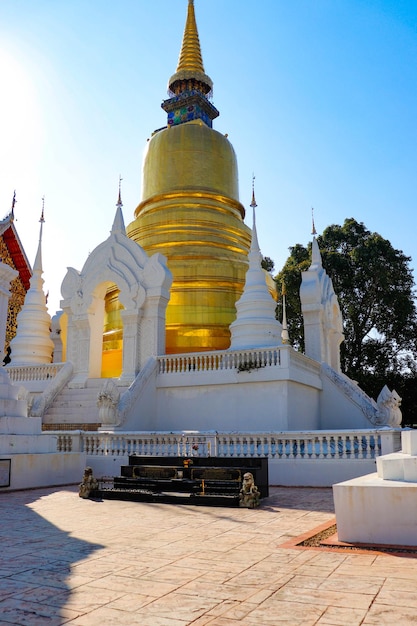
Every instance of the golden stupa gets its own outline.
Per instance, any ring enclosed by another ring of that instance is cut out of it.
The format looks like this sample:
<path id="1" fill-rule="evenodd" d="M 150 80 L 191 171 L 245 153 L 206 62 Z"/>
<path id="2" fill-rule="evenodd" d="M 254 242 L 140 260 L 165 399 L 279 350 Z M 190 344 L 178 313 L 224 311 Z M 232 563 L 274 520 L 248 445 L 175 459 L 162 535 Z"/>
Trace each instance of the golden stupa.
<path id="1" fill-rule="evenodd" d="M 135 219 L 126 228 L 128 236 L 141 245 L 149 255 L 159 252 L 166 256 L 173 276 L 173 283 L 166 316 L 166 353 L 174 353 L 227 349 L 230 345 L 229 327 L 236 315 L 235 303 L 243 291 L 252 231 L 243 222 L 245 212 L 238 195 L 238 172 L 235 152 L 227 137 L 212 128 L 212 121 L 220 114 L 211 102 L 212 82 L 204 70 L 195 16 L 193 0 L 189 0 L 186 22 L 177 70 L 169 81 L 170 98 L 161 104 L 168 116 L 167 126 L 154 132 L 148 144 L 143 166 L 142 199 L 135 212 Z"/>

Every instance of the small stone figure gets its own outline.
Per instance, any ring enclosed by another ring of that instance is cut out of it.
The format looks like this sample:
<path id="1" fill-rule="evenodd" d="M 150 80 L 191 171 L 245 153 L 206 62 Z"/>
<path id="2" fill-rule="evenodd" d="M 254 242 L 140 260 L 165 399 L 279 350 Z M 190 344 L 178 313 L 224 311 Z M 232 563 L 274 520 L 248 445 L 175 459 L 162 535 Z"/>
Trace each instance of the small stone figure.
<path id="1" fill-rule="evenodd" d="M 240 497 L 239 506 L 247 508 L 255 508 L 259 506 L 260 493 L 259 493 L 258 489 L 254 483 L 254 478 L 252 473 L 246 472 L 243 477 L 242 487 L 240 491 Z"/>
<path id="2" fill-rule="evenodd" d="M 93 475 L 93 471 L 91 467 L 86 467 L 84 471 L 82 483 L 79 486 L 79 497 L 87 499 L 89 498 L 92 492 L 98 489 L 98 482 Z"/>

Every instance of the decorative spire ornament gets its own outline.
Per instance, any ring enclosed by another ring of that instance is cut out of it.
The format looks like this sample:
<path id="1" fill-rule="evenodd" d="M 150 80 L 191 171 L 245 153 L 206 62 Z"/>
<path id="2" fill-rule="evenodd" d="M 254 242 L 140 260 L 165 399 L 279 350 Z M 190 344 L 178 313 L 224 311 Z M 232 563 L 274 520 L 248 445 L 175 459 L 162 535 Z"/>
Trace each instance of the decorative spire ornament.
<path id="1" fill-rule="evenodd" d="M 123 179 L 120 174 L 119 176 L 119 187 L 118 200 L 116 206 L 118 206 L 122 207 L 123 205 L 121 197 L 121 183 Z"/>
<path id="2" fill-rule="evenodd" d="M 257 204 L 255 198 L 255 191 L 254 186 L 255 176 L 253 173 L 252 178 L 252 200 L 250 205 L 254 211 L 257 206 Z"/>
<path id="3" fill-rule="evenodd" d="M 123 232 L 121 233 L 126 234 L 125 226 L 124 221 L 122 209 L 123 205 L 121 197 L 121 186 L 122 178 L 119 174 L 119 183 L 118 198 L 116 206 L 116 212 L 111 232 L 111 234 L 118 232 Z"/>

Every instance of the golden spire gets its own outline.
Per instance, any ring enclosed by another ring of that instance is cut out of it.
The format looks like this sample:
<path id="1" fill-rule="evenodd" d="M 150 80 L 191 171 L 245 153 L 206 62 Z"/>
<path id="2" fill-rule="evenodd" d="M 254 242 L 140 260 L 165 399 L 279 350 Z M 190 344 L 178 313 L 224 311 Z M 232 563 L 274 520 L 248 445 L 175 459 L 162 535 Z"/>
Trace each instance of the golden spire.
<path id="1" fill-rule="evenodd" d="M 207 95 L 211 92 L 213 84 L 209 76 L 205 74 L 202 57 L 200 44 L 195 15 L 193 0 L 189 0 L 186 22 L 184 30 L 181 50 L 177 67 L 175 74 L 169 79 L 169 89 L 173 94 L 177 95 L 185 90 L 196 89 Z M 189 82 L 193 84 L 184 84 Z"/>
<path id="2" fill-rule="evenodd" d="M 182 46 L 176 71 L 179 72 L 182 70 L 190 70 L 204 73 L 204 69 L 200 45 L 196 21 L 195 17 L 194 4 L 193 0 L 189 0 L 187 18 L 183 36 Z"/>

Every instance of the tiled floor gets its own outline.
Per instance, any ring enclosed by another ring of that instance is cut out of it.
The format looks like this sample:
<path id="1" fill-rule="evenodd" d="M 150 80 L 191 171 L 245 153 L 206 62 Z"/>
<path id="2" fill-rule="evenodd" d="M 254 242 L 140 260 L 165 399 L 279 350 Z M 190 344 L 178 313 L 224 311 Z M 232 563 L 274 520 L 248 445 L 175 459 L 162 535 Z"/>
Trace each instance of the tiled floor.
<path id="1" fill-rule="evenodd" d="M 284 547 L 293 538 L 334 519 L 331 489 L 272 489 L 272 495 L 256 510 L 181 506 L 79 499 L 77 488 L 69 487 L 0 494 L 0 625 L 21 624 L 32 626 L 51 624 L 153 626 L 221 626 L 338 625 L 345 626 L 394 624 L 398 626 L 417 622 L 417 559 L 413 557 Z"/>

